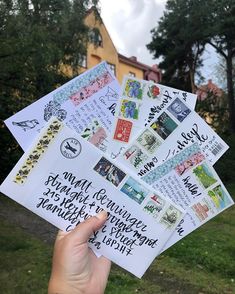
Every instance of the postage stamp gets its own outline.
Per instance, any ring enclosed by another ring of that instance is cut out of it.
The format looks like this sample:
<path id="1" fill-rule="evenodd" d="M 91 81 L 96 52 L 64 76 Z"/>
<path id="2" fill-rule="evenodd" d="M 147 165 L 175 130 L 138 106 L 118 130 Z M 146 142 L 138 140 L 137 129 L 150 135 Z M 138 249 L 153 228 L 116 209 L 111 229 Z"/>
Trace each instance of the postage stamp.
<path id="1" fill-rule="evenodd" d="M 169 116 L 166 112 L 163 112 L 151 126 L 151 127 L 161 138 L 165 140 L 176 128 L 178 126 Z"/>
<path id="2" fill-rule="evenodd" d="M 104 157 L 102 157 L 96 165 L 95 164 L 94 170 L 100 174 L 103 177 L 117 187 L 125 177 L 126 175 L 124 172 L 114 165 L 108 160 Z"/>
<path id="3" fill-rule="evenodd" d="M 128 97 L 133 98 L 140 100 L 142 100 L 143 96 L 143 92 L 144 86 L 141 82 L 133 79 L 127 79 L 124 88 L 124 92 L 123 94 Z"/>
<path id="4" fill-rule="evenodd" d="M 127 100 L 128 99 L 123 99 L 121 102 L 120 111 L 119 115 L 125 118 L 133 119 L 138 120 L 139 116 L 139 110 L 140 104 L 136 103 L 138 102 Z"/>
<path id="5" fill-rule="evenodd" d="M 138 182 L 132 178 L 130 177 L 129 177 L 120 190 L 121 191 L 127 195 L 129 197 L 138 203 L 141 204 L 147 195 L 148 195 L 149 191 Z"/>
<path id="6" fill-rule="evenodd" d="M 178 175 L 182 175 L 186 172 L 194 167 L 204 160 L 205 160 L 205 156 L 201 152 L 197 152 L 197 153 L 192 155 L 186 160 L 182 162 L 175 167 L 175 170 Z"/>
<path id="7" fill-rule="evenodd" d="M 127 120 L 122 119 L 118 118 L 116 125 L 115 131 L 114 134 L 113 139 L 124 142 L 128 143 L 130 137 L 133 124 L 133 123 Z"/>
<path id="8" fill-rule="evenodd" d="M 175 225 L 176 222 L 178 221 L 182 214 L 178 209 L 171 205 L 170 205 L 163 215 L 160 221 L 160 223 L 164 224 L 169 228 Z"/>
<path id="9" fill-rule="evenodd" d="M 179 98 L 176 98 L 169 106 L 167 109 L 177 120 L 181 122 L 188 116 L 191 111 Z"/>
<path id="10" fill-rule="evenodd" d="M 214 214 L 215 214 L 214 210 L 213 210 L 211 205 L 207 199 L 206 198 L 202 198 L 200 202 L 195 203 L 192 207 L 192 209 L 194 212 L 196 216 L 201 222 L 205 220 Z"/>
<path id="11" fill-rule="evenodd" d="M 214 188 L 208 191 L 208 194 L 210 198 L 214 204 L 217 210 L 219 211 L 227 207 L 231 202 L 231 201 L 227 193 L 221 185 L 219 185 Z"/>
<path id="12" fill-rule="evenodd" d="M 206 163 L 204 163 L 200 165 L 193 169 L 193 173 L 196 177 L 199 183 L 206 189 L 210 187 L 212 185 L 217 182 L 217 180 L 214 176 L 212 172 Z"/>
<path id="13" fill-rule="evenodd" d="M 162 144 L 161 140 L 154 135 L 150 130 L 146 129 L 137 139 L 137 142 L 147 151 L 151 154 L 155 152 L 160 145 Z"/>
<path id="14" fill-rule="evenodd" d="M 137 169 L 138 168 L 147 160 L 148 160 L 149 156 L 142 151 L 138 146 L 134 145 L 132 145 L 124 154 L 124 156 L 130 163 L 132 165 Z"/>
<path id="15" fill-rule="evenodd" d="M 160 88 L 156 85 L 155 84 L 153 85 L 148 86 L 147 96 L 150 98 L 155 99 L 157 99 L 160 94 Z"/>
<path id="16" fill-rule="evenodd" d="M 153 216 L 153 218 L 157 218 L 161 212 L 165 205 L 166 201 L 156 194 L 152 195 L 145 205 L 143 209 L 146 213 Z"/>

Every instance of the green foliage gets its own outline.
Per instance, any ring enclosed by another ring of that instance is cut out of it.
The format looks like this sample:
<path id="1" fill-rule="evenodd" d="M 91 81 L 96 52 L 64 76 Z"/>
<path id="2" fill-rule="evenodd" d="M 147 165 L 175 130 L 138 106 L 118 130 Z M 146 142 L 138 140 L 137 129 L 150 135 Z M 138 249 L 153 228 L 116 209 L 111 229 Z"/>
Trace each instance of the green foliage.
<path id="1" fill-rule="evenodd" d="M 84 18 L 87 12 L 88 7 L 92 4 L 97 5 L 98 1 L 94 0 L 88 0 L 84 1 L 78 0 L 66 0 L 62 1 L 56 0 L 19 0 L 15 1 L 7 0 L 1 0 L 0 3 L 0 109 L 0 123 L 1 139 L 0 143 L 1 153 L 1 162 L 4 162 L 0 174 L 1 180 L 13 165 L 14 160 L 21 155 L 16 143 L 4 126 L 3 121 L 5 119 L 54 89 L 59 85 L 67 81 L 69 77 L 65 76 L 61 70 L 61 66 L 70 66 L 73 71 L 73 76 L 79 74 L 79 66 L 86 51 L 88 36 L 88 29 L 84 23 Z"/>

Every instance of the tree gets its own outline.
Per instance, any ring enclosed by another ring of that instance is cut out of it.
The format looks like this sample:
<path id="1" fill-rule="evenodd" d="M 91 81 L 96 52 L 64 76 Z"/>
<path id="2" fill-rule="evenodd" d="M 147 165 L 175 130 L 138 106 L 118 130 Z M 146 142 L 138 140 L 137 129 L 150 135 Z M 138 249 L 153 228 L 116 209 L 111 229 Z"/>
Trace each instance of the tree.
<path id="1" fill-rule="evenodd" d="M 233 61 L 235 53 L 235 31 L 233 27 L 235 22 L 235 0 L 209 0 L 205 1 L 201 0 L 168 0 L 165 13 L 161 19 L 157 28 L 152 31 L 153 39 L 147 46 L 150 52 L 154 53 L 154 57 L 163 57 L 163 61 L 159 66 L 165 70 L 165 77 L 170 83 L 174 82 L 178 83 L 178 87 L 180 87 L 180 83 L 184 83 L 184 89 L 187 89 L 187 82 L 190 81 L 192 92 L 194 89 L 194 78 L 195 72 L 199 69 L 202 64 L 202 55 L 205 44 L 209 44 L 215 48 L 217 52 L 225 59 L 226 65 L 226 74 L 229 109 L 230 130 L 235 133 L 235 117 L 234 100 L 233 77 Z"/>
<path id="2" fill-rule="evenodd" d="M 79 66 L 86 51 L 88 36 L 88 28 L 84 23 L 84 17 L 92 3 L 95 7 L 98 3 L 98 0 L 62 0 L 0 0 L 0 107 L 0 119 L 1 139 L 0 146 L 4 165 L 1 169 L 1 176 L 5 175 L 10 166 L 9 157 L 10 154 L 14 161 L 19 155 L 19 149 L 4 126 L 3 120 L 10 116 L 35 100 L 46 94 L 52 90 L 57 86 L 65 82 L 71 77 L 65 75 L 62 69 L 68 67 L 72 68 L 73 75 L 79 74 Z"/>
<path id="3" fill-rule="evenodd" d="M 146 47 L 153 53 L 155 58 L 162 57 L 163 61 L 159 65 L 163 70 L 163 79 L 165 83 L 171 86 L 180 88 L 194 92 L 195 90 L 195 75 L 202 63 L 202 55 L 205 46 L 205 42 L 202 36 L 201 26 L 203 25 L 203 16 L 205 12 L 200 10 L 197 4 L 202 1 L 184 0 L 168 0 L 166 4 L 166 9 L 163 16 L 160 20 L 157 27 L 151 31 L 152 35 L 152 40 Z"/>
<path id="4" fill-rule="evenodd" d="M 229 110 L 230 130 L 235 134 L 235 118 L 234 89 L 233 85 L 234 73 L 233 61 L 235 56 L 235 32 L 234 28 L 235 18 L 235 0 L 209 0 L 211 8 L 210 14 L 207 19 L 207 24 L 205 29 L 207 37 L 207 42 L 216 49 L 217 53 L 225 60 L 226 66 L 227 93 L 228 95 Z"/>

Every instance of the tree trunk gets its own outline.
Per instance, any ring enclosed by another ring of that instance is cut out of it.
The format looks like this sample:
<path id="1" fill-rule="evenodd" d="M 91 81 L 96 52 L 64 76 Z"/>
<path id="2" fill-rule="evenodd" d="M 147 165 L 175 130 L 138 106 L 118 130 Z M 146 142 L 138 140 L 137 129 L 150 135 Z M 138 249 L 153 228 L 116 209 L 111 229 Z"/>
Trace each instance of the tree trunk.
<path id="1" fill-rule="evenodd" d="M 232 58 L 232 51 L 230 50 L 228 50 L 228 54 L 226 60 L 227 70 L 226 68 L 227 78 L 227 82 L 228 100 L 229 110 L 229 114 L 230 130 L 233 132 L 231 133 L 235 133 L 235 109 L 234 98 L 233 81 L 233 77 Z"/>

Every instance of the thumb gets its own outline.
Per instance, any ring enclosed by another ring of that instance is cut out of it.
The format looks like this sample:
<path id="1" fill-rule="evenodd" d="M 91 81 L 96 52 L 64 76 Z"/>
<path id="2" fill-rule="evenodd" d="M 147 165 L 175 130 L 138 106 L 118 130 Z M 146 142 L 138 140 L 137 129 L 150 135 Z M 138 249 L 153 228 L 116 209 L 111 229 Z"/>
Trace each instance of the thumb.
<path id="1" fill-rule="evenodd" d="M 107 212 L 103 210 L 95 216 L 89 218 L 83 222 L 78 225 L 71 233 L 70 237 L 76 239 L 76 244 L 79 245 L 87 242 L 89 238 L 94 232 L 98 230 L 103 226 L 107 219 Z"/>

